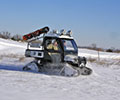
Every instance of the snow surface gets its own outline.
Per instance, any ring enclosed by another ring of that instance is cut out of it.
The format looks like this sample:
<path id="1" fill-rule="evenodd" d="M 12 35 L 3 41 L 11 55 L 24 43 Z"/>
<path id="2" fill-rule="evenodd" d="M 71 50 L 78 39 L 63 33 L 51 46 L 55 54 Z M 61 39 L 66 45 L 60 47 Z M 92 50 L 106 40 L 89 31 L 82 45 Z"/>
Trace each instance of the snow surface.
<path id="1" fill-rule="evenodd" d="M 0 100 L 119 100 L 120 96 L 120 69 L 119 65 L 114 65 L 114 64 L 108 67 L 106 64 L 103 68 L 103 66 L 99 64 L 99 65 L 95 63 L 90 63 L 90 62 L 86 65 L 93 69 L 93 74 L 89 76 L 69 77 L 64 77 L 60 76 L 43 74 L 44 73 L 30 72 L 22 71 L 22 67 L 29 62 L 33 60 L 24 57 L 24 52 L 26 48 L 26 43 L 14 42 L 16 41 L 0 39 Z M 95 51 L 84 49 L 79 49 L 79 55 L 84 56 L 88 58 L 90 57 L 97 58 L 97 52 Z M 101 59 L 107 59 L 111 61 L 113 60 L 111 59 L 120 59 L 120 54 L 110 53 L 100 52 L 100 55 Z"/>
<path id="2" fill-rule="evenodd" d="M 88 58 L 98 58 L 98 51 L 91 50 L 85 49 L 79 49 L 79 54 L 80 56 L 84 56 Z M 120 54 L 116 53 L 100 52 L 99 51 L 100 58 L 105 59 L 120 59 Z"/>

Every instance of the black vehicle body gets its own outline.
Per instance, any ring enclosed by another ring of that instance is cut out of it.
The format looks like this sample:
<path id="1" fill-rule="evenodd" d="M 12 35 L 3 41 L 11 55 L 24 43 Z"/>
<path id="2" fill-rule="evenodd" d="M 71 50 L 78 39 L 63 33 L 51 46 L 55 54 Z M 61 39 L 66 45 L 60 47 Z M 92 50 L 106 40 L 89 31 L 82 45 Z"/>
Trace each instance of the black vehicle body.
<path id="1" fill-rule="evenodd" d="M 66 32 L 64 31 L 66 30 L 60 30 L 62 31 L 58 32 L 54 30 L 48 33 L 49 29 L 49 27 L 45 27 L 30 33 L 23 36 L 23 40 L 27 41 L 28 43 L 27 48 L 25 52 L 25 56 L 28 57 L 35 58 L 34 60 L 30 62 L 22 68 L 24 69 L 22 70 L 34 70 L 38 72 L 43 72 L 52 73 L 50 74 L 54 73 L 54 74 L 58 73 L 58 75 L 69 76 L 89 75 L 92 73 L 92 69 L 86 67 L 86 62 L 87 62 L 85 57 L 82 57 L 78 56 L 78 48 L 76 43 L 71 35 L 72 31 L 70 30 Z"/>
<path id="2" fill-rule="evenodd" d="M 25 56 L 35 58 L 35 60 L 31 62 L 24 67 L 23 66 L 23 70 L 29 70 L 31 69 L 29 65 L 34 64 L 34 65 L 36 64 L 39 71 L 43 70 L 41 69 L 45 70 L 47 64 L 53 64 L 61 67 L 60 70 L 59 74 L 66 74 L 68 70 L 65 69 L 68 68 L 73 72 L 71 75 L 76 76 L 75 73 L 77 73 L 77 75 L 89 75 L 93 72 L 92 71 L 90 68 L 86 67 L 86 64 L 87 62 L 85 57 L 82 57 L 78 56 L 78 49 L 77 45 L 75 41 L 71 36 L 70 33 L 72 31 L 68 31 L 68 33 L 64 34 L 63 32 L 59 33 L 48 33 L 40 34 L 44 36 L 42 36 L 38 37 L 38 36 L 33 39 L 29 40 L 31 39 L 26 38 L 24 39 L 28 39 L 28 43 L 27 48 L 25 52 Z M 30 34 L 31 37 L 33 33 L 36 34 L 37 34 L 36 31 Z M 71 68 L 70 66 L 66 66 L 66 64 L 71 65 Z M 55 66 L 53 69 L 53 71 L 55 67 L 56 68 Z M 43 40 L 40 40 L 41 39 Z M 36 67 L 35 68 L 36 70 Z"/>
<path id="3" fill-rule="evenodd" d="M 45 36 L 41 45 L 42 45 L 42 50 L 34 50 L 27 48 L 25 55 L 27 57 L 34 57 L 40 64 L 51 63 L 55 61 L 51 61 L 54 59 L 52 59 L 50 54 L 49 53 L 53 54 L 51 53 L 57 54 L 54 56 L 59 56 L 60 60 L 55 63 L 62 63 L 66 62 L 74 66 L 79 67 L 79 66 L 81 63 L 86 64 L 86 58 L 84 57 L 79 57 L 78 54 L 78 48 L 76 43 L 73 38 L 62 38 L 56 37 L 52 36 L 54 37 L 49 36 Z M 58 43 L 60 49 L 57 51 L 56 51 L 52 49 L 47 49 L 46 42 L 48 40 L 52 40 L 55 39 Z M 65 50 L 64 47 L 63 41 L 67 41 L 71 42 L 72 45 L 74 49 L 72 50 Z M 27 52 L 33 52 L 33 56 L 31 56 L 30 53 Z M 37 54 L 37 56 L 34 56 L 35 55 Z M 30 45 L 29 42 L 28 45 Z M 67 55 L 67 60 L 66 58 Z M 72 55 L 72 59 L 71 57 Z"/>

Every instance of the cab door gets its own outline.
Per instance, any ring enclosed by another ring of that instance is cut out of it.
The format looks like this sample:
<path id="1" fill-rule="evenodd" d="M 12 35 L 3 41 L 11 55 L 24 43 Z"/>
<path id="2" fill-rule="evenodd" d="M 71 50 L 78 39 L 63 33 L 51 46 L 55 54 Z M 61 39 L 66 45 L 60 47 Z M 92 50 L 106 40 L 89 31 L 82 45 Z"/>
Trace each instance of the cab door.
<path id="1" fill-rule="evenodd" d="M 55 38 L 47 37 L 44 42 L 44 46 L 45 52 L 44 51 L 45 56 L 45 60 L 46 60 L 53 63 L 59 63 L 62 61 L 61 57 L 62 59 L 61 53 L 62 55 L 62 50 L 60 44 L 60 40 L 57 38 Z"/>

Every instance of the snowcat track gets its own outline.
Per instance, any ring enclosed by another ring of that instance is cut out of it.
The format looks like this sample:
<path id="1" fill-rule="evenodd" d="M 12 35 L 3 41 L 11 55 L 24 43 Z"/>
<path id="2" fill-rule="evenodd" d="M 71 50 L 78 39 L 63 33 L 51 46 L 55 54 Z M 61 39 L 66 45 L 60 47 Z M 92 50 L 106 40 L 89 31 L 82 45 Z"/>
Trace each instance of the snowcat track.
<path id="1" fill-rule="evenodd" d="M 31 69 L 31 72 L 33 68 L 34 70 L 35 71 L 48 74 L 49 75 L 56 75 L 61 76 L 72 77 L 76 77 L 80 75 L 90 75 L 92 73 L 92 69 L 89 68 L 84 66 L 78 67 L 72 66 L 66 63 L 64 64 L 46 64 L 42 66 L 37 64 L 36 61 L 33 61 L 31 62 L 25 66 L 23 68 L 24 71 L 30 71 Z M 32 68 L 29 67 L 32 65 Z"/>

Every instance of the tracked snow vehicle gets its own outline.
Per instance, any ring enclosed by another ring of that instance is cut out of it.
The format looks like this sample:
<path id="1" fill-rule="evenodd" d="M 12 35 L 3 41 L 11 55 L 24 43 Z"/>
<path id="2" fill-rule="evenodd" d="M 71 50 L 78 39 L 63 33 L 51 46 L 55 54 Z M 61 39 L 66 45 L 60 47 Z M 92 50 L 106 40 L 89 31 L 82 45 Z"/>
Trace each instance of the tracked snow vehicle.
<path id="1" fill-rule="evenodd" d="M 76 43 L 71 35 L 71 31 L 68 31 L 66 34 L 64 30 L 62 30 L 59 34 L 57 31 L 49 32 L 48 34 L 49 28 L 47 27 L 45 27 L 41 29 L 23 36 L 23 39 L 27 41 L 28 41 L 27 50 L 26 48 L 25 55 L 27 57 L 32 57 L 36 59 L 25 66 L 24 65 L 23 70 L 32 70 L 32 68 L 41 72 L 45 72 L 49 70 L 49 73 L 53 72 L 59 74 L 59 75 L 70 76 L 86 75 L 90 75 L 92 72 L 92 70 L 90 68 L 86 67 L 86 64 L 87 62 L 85 57 L 79 57 L 78 54 L 78 48 L 76 44 Z"/>

